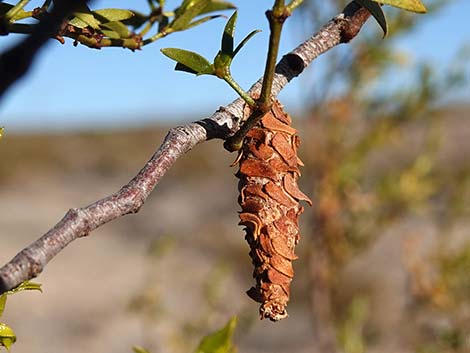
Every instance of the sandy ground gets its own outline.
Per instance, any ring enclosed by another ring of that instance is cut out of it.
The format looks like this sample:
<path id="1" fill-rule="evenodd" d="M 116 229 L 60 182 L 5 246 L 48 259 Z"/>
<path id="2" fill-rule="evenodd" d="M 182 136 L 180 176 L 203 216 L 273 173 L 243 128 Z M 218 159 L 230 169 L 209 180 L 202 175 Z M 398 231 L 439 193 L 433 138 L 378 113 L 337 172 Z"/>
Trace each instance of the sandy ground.
<path id="1" fill-rule="evenodd" d="M 138 214 L 122 218 L 97 230 L 88 237 L 74 242 L 52 261 L 36 281 L 42 283 L 44 293 L 22 293 L 10 298 L 2 320 L 15 329 L 18 341 L 13 348 L 13 353 L 99 353 L 129 353 L 133 344 L 147 347 L 153 352 L 191 352 L 204 334 L 222 326 L 233 315 L 240 315 L 240 325 L 236 339 L 240 352 L 315 352 L 315 343 L 309 311 L 309 290 L 305 280 L 305 258 L 294 263 L 299 275 L 294 281 L 288 319 L 276 324 L 257 320 L 257 305 L 243 293 L 252 285 L 251 266 L 241 228 L 237 226 L 237 181 L 228 167 L 233 157 L 216 147 L 221 153 L 213 153 L 201 161 L 202 171 L 194 169 L 190 159 L 186 159 L 166 176 Z M 59 142 L 62 159 L 58 158 L 59 166 L 22 165 L 23 172 L 5 177 L 0 187 L 0 263 L 4 263 L 46 231 L 62 217 L 68 208 L 82 206 L 115 191 L 135 173 L 156 144 L 154 140 L 133 153 L 136 158 L 109 172 L 99 171 L 100 159 L 94 156 L 89 143 L 82 148 L 90 157 L 80 157 L 81 162 L 71 168 L 68 152 L 81 147 L 80 139 Z M 397 335 L 406 328 L 405 310 L 407 305 L 408 280 L 403 257 L 404 246 L 411 241 L 418 242 L 423 250 L 436 240 L 436 231 L 429 222 L 418 218 L 404 220 L 391 227 L 378 242 L 350 264 L 341 279 L 348 294 L 368 287 L 374 293 L 371 308 L 375 325 L 392 334 L 381 338 L 372 352 L 390 353 L 407 352 Z M 469 240 L 468 227 L 462 226 L 455 231 Z M 301 242 L 298 253 L 306 253 Z M 207 149 L 215 148 L 215 144 L 208 144 Z M 24 172 L 33 170 L 32 176 Z M 60 163 L 68 166 L 62 170 Z"/>

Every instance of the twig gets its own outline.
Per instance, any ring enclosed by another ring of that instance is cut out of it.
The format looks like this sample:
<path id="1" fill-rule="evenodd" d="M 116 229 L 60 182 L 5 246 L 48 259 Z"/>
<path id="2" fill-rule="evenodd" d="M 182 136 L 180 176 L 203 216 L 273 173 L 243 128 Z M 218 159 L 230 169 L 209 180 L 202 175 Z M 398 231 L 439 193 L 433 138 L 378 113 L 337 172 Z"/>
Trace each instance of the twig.
<path id="1" fill-rule="evenodd" d="M 70 13 L 79 8 L 79 6 L 85 4 L 88 0 L 56 0 L 52 11 L 43 18 L 34 28 L 33 32 L 25 39 L 15 46 L 0 55 L 0 99 L 11 85 L 25 74 L 31 66 L 36 55 L 40 49 L 49 39 L 57 34 L 64 20 Z"/>
<path id="2" fill-rule="evenodd" d="M 226 107 L 222 107 L 209 118 L 171 129 L 157 151 L 138 174 L 116 193 L 83 208 L 69 210 L 62 220 L 38 240 L 20 252 L 9 262 L 0 269 L 0 294 L 41 273 L 48 262 L 73 240 L 85 236 L 100 226 L 124 215 L 137 212 L 156 185 L 178 158 L 198 144 L 213 138 L 225 139 L 237 132 L 239 124 L 248 114 L 244 101 L 239 98 Z M 369 16 L 368 12 L 352 1 L 343 12 L 327 23 L 321 30 L 290 53 L 284 56 L 277 66 L 272 89 L 273 96 L 277 95 L 286 84 L 301 73 L 316 57 L 337 45 L 348 41 L 356 35 Z M 260 94 L 261 80 L 251 87 L 249 94 Z"/>
<path id="3" fill-rule="evenodd" d="M 248 132 L 253 127 L 254 127 L 265 114 L 265 113 L 271 109 L 271 103 L 272 96 L 271 92 L 276 68 L 276 62 L 278 54 L 281 35 L 284 22 L 290 14 L 285 8 L 284 0 L 276 0 L 272 9 L 266 12 L 266 16 L 269 22 L 270 32 L 267 58 L 260 92 L 252 113 L 237 132 L 237 133 L 225 141 L 224 148 L 231 152 L 236 151 L 241 149 L 243 140 Z"/>

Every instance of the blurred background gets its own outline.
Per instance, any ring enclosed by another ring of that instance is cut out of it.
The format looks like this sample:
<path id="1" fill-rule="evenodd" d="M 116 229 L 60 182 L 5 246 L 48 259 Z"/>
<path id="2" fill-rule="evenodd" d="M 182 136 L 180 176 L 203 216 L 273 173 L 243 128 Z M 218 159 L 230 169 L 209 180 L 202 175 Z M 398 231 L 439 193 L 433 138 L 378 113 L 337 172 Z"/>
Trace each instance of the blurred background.
<path id="1" fill-rule="evenodd" d="M 242 229 L 238 225 L 237 182 L 230 164 L 235 157 L 224 150 L 221 141 L 208 141 L 182 157 L 164 178 L 137 215 L 126 216 L 93 232 L 91 236 L 73 243 L 54 259 L 36 281 L 43 284 L 44 294 L 24 293 L 10 297 L 2 321 L 14 328 L 18 338 L 12 352 L 129 352 L 136 343 L 154 352 L 192 352 L 202 336 L 222 326 L 233 314 L 240 317 L 235 340 L 240 352 L 396 353 L 401 352 L 433 353 L 470 352 L 470 128 L 467 122 L 470 111 L 470 26 L 466 25 L 469 1 L 424 0 L 430 14 L 417 15 L 387 8 L 390 32 L 384 40 L 377 24 L 371 19 L 352 44 L 339 46 L 317 60 L 301 78 L 294 80 L 280 96 L 302 139 L 300 156 L 305 164 L 300 182 L 302 190 L 315 202 L 302 216 L 302 240 L 299 244 L 288 319 L 275 324 L 258 320 L 258 306 L 243 293 L 253 284 L 251 264 Z M 160 143 L 169 127 L 207 116 L 236 97 L 228 88 L 212 77 L 197 77 L 173 71 L 173 64 L 159 53 L 159 47 L 178 47 L 197 51 L 210 58 L 216 54 L 224 21 L 219 19 L 190 31 L 173 35 L 136 53 L 119 49 L 96 50 L 51 42 L 34 65 L 33 71 L 10 91 L 0 105 L 0 125 L 5 127 L 5 135 L 0 142 L 0 263 L 4 263 L 56 223 L 70 207 L 84 206 L 117 190 L 138 172 Z M 236 58 L 233 76 L 246 88 L 262 75 L 267 35 L 264 11 L 272 5 L 269 0 L 252 3 L 235 3 L 239 8 L 238 40 L 254 28 L 263 29 Z M 288 52 L 343 8 L 343 1 L 306 2 L 287 23 L 280 53 Z M 128 1 L 96 1 L 91 8 L 129 7 Z M 20 36 L 1 37 L 0 50 L 4 50 Z M 144 9 L 145 1 L 134 4 Z"/>

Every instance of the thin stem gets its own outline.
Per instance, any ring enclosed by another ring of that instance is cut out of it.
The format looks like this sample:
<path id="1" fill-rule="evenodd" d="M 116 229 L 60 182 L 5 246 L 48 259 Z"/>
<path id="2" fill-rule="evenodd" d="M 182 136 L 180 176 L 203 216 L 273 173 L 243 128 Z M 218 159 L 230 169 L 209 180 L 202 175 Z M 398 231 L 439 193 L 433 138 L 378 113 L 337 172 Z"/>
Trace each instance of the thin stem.
<path id="1" fill-rule="evenodd" d="M 95 39 L 97 38 L 87 36 L 82 34 L 72 33 L 65 33 L 61 35 L 64 37 L 70 38 L 81 44 L 94 49 L 98 49 L 106 47 L 117 47 L 126 48 L 132 50 L 136 50 L 141 48 L 142 43 L 134 37 L 123 39 L 104 38 L 99 40 Z M 10 33 L 25 34 L 29 34 L 33 33 L 35 29 L 35 25 L 26 24 L 18 23 L 13 23 L 9 29 Z"/>
<path id="2" fill-rule="evenodd" d="M 156 8 L 153 2 L 153 0 L 147 0 L 148 4 L 152 11 L 154 11 Z"/>
<path id="3" fill-rule="evenodd" d="M 120 39 L 106 38 L 99 40 L 95 38 L 84 35 L 79 35 L 75 36 L 73 34 L 64 36 L 69 37 L 86 46 L 96 49 L 100 49 L 104 47 L 119 47 L 126 48 L 132 50 L 137 50 L 141 48 L 142 44 L 140 41 L 135 38 Z"/>
<path id="4" fill-rule="evenodd" d="M 280 39 L 282 28 L 285 18 L 283 15 L 285 7 L 284 6 L 284 0 L 276 0 L 272 10 L 267 12 L 267 15 L 270 27 L 270 34 L 268 51 L 264 74 L 263 77 L 263 83 L 259 100 L 259 103 L 264 106 L 270 106 L 271 91 L 279 47 Z"/>
<path id="5" fill-rule="evenodd" d="M 240 87 L 238 83 L 234 80 L 230 74 L 226 74 L 225 76 L 224 74 L 223 80 L 229 84 L 239 95 L 250 107 L 255 107 L 256 103 L 252 97 L 245 91 Z"/>
<path id="6" fill-rule="evenodd" d="M 283 24 L 288 15 L 285 7 L 284 0 L 276 0 L 272 10 L 267 12 L 266 15 L 269 21 L 270 29 L 270 34 L 268 51 L 260 96 L 254 109 L 252 114 L 237 132 L 224 143 L 224 146 L 227 150 L 232 152 L 240 149 L 244 138 L 247 132 L 256 125 L 265 113 L 271 109 L 271 94 L 281 35 Z"/>
<path id="7" fill-rule="evenodd" d="M 14 21 L 19 21 L 25 18 L 29 18 L 33 17 L 33 12 L 31 11 L 27 11 L 29 12 L 24 12 L 24 13 L 20 15 L 16 15 Z"/>
<path id="8" fill-rule="evenodd" d="M 224 143 L 224 148 L 230 152 L 232 152 L 240 150 L 242 146 L 244 138 L 250 129 L 254 127 L 258 122 L 265 114 L 265 112 L 258 109 L 254 110 L 250 117 L 240 128 L 233 136 L 227 139 Z"/>
<path id="9" fill-rule="evenodd" d="M 142 46 L 144 46 L 154 42 L 157 40 L 162 38 L 168 35 L 171 32 L 162 31 L 160 32 L 159 32 L 153 36 L 147 39 L 146 39 L 142 42 Z"/>
<path id="10" fill-rule="evenodd" d="M 286 9 L 289 13 L 290 14 L 299 6 L 303 3 L 303 0 L 292 0 L 286 7 Z"/>
<path id="11" fill-rule="evenodd" d="M 139 34 L 139 35 L 143 37 L 144 36 L 149 32 L 155 22 L 150 19 L 142 30 Z"/>
<path id="12" fill-rule="evenodd" d="M 6 13 L 5 17 L 10 24 L 16 20 L 15 17 L 30 1 L 31 0 L 20 0 L 17 4 Z"/>
<path id="13" fill-rule="evenodd" d="M 285 5 L 285 1 L 283 0 L 275 0 L 275 3 L 273 7 L 273 11 L 278 11 L 282 12 Z"/>

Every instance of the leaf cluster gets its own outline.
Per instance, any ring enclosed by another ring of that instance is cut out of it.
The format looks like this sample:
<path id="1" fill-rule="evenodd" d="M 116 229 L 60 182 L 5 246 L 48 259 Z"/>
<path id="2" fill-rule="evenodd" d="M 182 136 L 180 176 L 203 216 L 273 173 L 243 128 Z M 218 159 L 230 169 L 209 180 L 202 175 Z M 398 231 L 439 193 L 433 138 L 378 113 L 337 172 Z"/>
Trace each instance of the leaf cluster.
<path id="1" fill-rule="evenodd" d="M 228 21 L 224 29 L 221 42 L 221 48 L 215 57 L 212 64 L 204 57 L 197 53 L 183 49 L 173 48 L 165 48 L 161 49 L 163 54 L 177 62 L 175 70 L 183 71 L 198 75 L 214 75 L 220 78 L 224 78 L 229 72 L 231 62 L 241 49 L 256 33 L 260 32 L 260 30 L 255 30 L 251 32 L 242 40 L 238 46 L 234 49 L 234 35 L 238 13 L 235 11 Z"/>
<path id="2" fill-rule="evenodd" d="M 91 9 L 85 4 L 70 16 L 64 24 L 62 29 L 56 38 L 63 43 L 65 36 L 74 39 L 76 44 L 80 43 L 96 49 L 111 46 L 120 46 L 134 50 L 151 43 L 172 33 L 187 30 L 213 19 L 221 17 L 213 12 L 236 8 L 232 3 L 221 0 L 184 0 L 178 7 L 171 11 L 167 11 L 164 0 L 160 1 L 148 0 L 149 12 L 145 14 L 134 10 L 119 8 Z M 18 22 L 25 19 L 41 20 L 48 12 L 52 1 L 46 1 L 43 6 L 35 8 L 31 11 L 23 10 L 29 0 L 20 0 L 16 5 L 5 3 L 0 3 L 0 33 L 4 34 L 13 33 L 31 33 L 34 29 L 34 24 Z M 156 31 L 151 32 L 154 27 L 158 27 Z"/>
<path id="3" fill-rule="evenodd" d="M 224 80 L 243 98 L 250 104 L 254 104 L 252 99 L 233 79 L 230 71 L 230 67 L 234 58 L 239 52 L 254 35 L 260 32 L 260 30 L 254 30 L 247 35 L 235 48 L 234 43 L 234 38 L 236 23 L 238 14 L 236 10 L 227 22 L 222 35 L 221 46 L 212 63 L 207 59 L 198 53 L 178 48 L 165 48 L 161 49 L 162 53 L 171 59 L 177 62 L 174 70 L 183 71 L 197 75 L 212 75 Z"/>
<path id="4" fill-rule="evenodd" d="M 37 290 L 42 292 L 41 285 L 33 282 L 25 281 L 15 288 L 0 295 L 0 317 L 2 316 L 5 308 L 8 295 L 12 295 L 22 291 Z M 2 346 L 9 350 L 12 345 L 16 342 L 16 336 L 14 332 L 10 327 L 5 324 L 0 322 L 0 347 Z"/>

